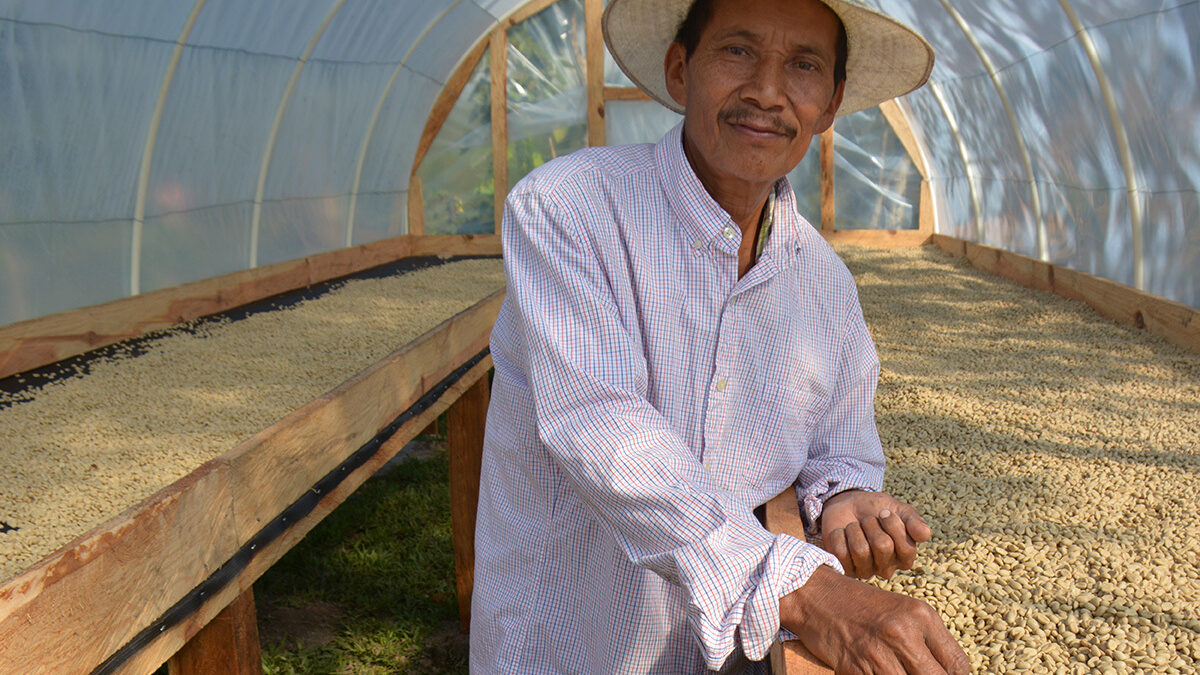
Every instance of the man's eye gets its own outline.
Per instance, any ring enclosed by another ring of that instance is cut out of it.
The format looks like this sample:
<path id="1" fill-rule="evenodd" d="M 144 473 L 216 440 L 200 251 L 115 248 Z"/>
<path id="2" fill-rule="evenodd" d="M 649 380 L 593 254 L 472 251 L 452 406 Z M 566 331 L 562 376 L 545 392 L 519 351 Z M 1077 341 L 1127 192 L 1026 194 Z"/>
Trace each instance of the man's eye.
<path id="1" fill-rule="evenodd" d="M 747 51 L 743 47 L 737 46 L 731 46 L 727 48 L 727 52 L 733 55 L 737 56 L 741 56 L 747 54 Z"/>

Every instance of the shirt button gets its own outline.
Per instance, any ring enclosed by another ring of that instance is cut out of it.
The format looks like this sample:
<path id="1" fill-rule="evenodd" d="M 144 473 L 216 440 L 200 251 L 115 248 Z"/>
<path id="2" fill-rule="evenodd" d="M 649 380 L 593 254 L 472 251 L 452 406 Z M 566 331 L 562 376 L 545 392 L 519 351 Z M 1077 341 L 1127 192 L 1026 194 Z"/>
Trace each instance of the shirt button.
<path id="1" fill-rule="evenodd" d="M 723 228 L 722 233 L 725 238 L 729 240 L 733 240 L 735 236 L 736 232 L 735 228 L 731 225 L 727 225 Z"/>
<path id="2" fill-rule="evenodd" d="M 697 250 L 703 249 L 705 245 L 703 240 L 697 238 L 692 244 L 693 248 Z"/>
<path id="3" fill-rule="evenodd" d="M 726 387 L 726 381 L 723 377 L 716 382 L 716 388 L 718 392 L 723 392 Z"/>
<path id="4" fill-rule="evenodd" d="M 703 468 L 707 473 L 711 473 L 712 471 L 712 467 L 710 462 L 704 462 L 703 464 Z"/>

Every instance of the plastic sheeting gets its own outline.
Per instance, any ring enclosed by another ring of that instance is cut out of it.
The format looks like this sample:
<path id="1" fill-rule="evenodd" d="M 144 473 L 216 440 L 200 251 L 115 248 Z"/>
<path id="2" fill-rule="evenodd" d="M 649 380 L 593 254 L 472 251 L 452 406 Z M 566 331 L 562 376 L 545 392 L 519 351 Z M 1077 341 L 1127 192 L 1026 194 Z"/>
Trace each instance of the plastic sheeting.
<path id="1" fill-rule="evenodd" d="M 918 229 L 921 175 L 902 144 L 877 107 L 848 115 L 835 120 L 835 168 L 834 173 L 836 229 Z"/>
<path id="2" fill-rule="evenodd" d="M 197 0 L 98 2 L 90 0 L 0 0 L 0 297 L 0 325 L 128 295 L 136 278 L 144 291 L 318 252 L 404 233 L 414 153 L 434 100 L 465 53 L 523 0 Z M 949 0 L 996 68 L 1000 85 L 1013 103 L 1017 135 L 983 62 L 941 0 L 867 0 L 921 30 L 939 54 L 933 75 L 960 130 L 958 138 L 928 87 L 902 101 L 926 150 L 940 232 L 1036 256 L 1038 223 L 1044 223 L 1050 261 L 1126 283 L 1134 283 L 1134 237 L 1121 150 L 1092 65 L 1058 0 Z M 1200 90 L 1197 82 L 1200 1 L 1191 0 L 1072 0 L 1115 94 L 1118 121 L 1128 134 L 1140 206 L 1146 290 L 1200 307 Z M 511 182 L 537 163 L 586 143 L 583 12 L 581 0 L 565 0 L 509 30 Z M 427 232 L 489 232 L 492 226 L 490 132 L 486 68 L 479 72 L 421 168 Z M 839 227 L 911 224 L 906 211 L 874 215 L 879 196 L 909 195 L 912 167 L 884 159 L 879 132 L 839 123 L 837 172 Z M 609 101 L 606 125 L 609 142 L 652 141 L 677 118 L 651 103 Z M 819 225 L 815 147 L 791 176 L 804 214 Z M 140 241 L 135 226 L 143 155 L 153 140 Z M 200 7 L 172 79 L 164 77 L 190 14 Z M 1041 209 L 1035 214 L 1030 181 L 1018 149 L 1018 137 L 1027 144 Z M 607 57 L 606 85 L 631 86 Z M 250 250 L 259 177 L 263 177 L 255 250 Z M 166 96 L 156 134 L 151 133 L 159 93 Z M 982 219 L 976 225 L 971 192 L 978 194 Z M 862 208 L 842 200 L 863 197 Z"/>

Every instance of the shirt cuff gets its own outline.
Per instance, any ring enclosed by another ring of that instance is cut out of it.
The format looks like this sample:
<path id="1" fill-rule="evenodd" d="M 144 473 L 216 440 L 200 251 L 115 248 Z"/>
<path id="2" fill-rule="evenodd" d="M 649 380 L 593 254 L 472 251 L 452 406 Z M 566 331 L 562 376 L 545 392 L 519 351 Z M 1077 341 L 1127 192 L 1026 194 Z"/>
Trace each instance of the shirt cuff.
<path id="1" fill-rule="evenodd" d="M 824 503 L 833 496 L 851 490 L 859 490 L 867 492 L 874 492 L 879 490 L 873 485 L 834 480 L 819 482 L 807 488 L 795 487 L 801 508 L 800 510 L 806 533 L 810 538 L 820 538 L 819 520 L 823 510 Z"/>

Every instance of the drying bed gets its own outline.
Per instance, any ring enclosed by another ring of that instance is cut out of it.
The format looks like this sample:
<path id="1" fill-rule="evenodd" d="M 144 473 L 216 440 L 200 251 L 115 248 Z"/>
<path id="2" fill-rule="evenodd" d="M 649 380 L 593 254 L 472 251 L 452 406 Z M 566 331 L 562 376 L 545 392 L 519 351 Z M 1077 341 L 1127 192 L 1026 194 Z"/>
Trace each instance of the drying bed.
<path id="1" fill-rule="evenodd" d="M 925 599 L 938 609 L 966 648 L 976 672 L 1194 672 L 1200 660 L 1200 472 L 1200 357 L 1137 329 L 1114 324 L 1081 303 L 1025 288 L 979 271 L 933 247 L 884 251 L 848 246 L 837 249 L 857 279 L 865 315 L 883 363 L 875 410 L 889 465 L 885 486 L 926 513 L 935 535 L 922 549 L 917 568 L 877 585 Z"/>
<path id="2" fill-rule="evenodd" d="M 343 382 L 434 327 L 504 287 L 503 269 L 499 259 L 448 262 L 396 275 L 345 281 L 319 296 L 235 320 L 201 321 L 185 330 L 174 330 L 145 344 L 118 346 L 105 358 L 78 366 L 79 373 L 21 393 L 0 393 L 0 493 L 0 521 L 10 526 L 0 537 L 0 579 L 8 578 L 85 532 L 135 504 Z"/>

